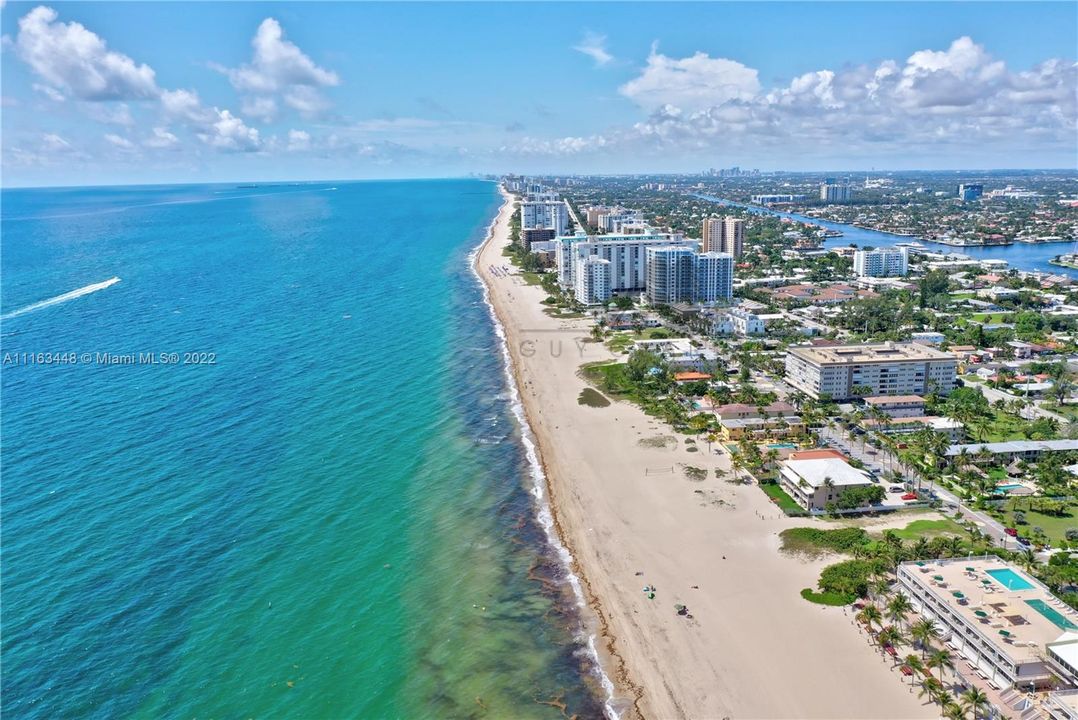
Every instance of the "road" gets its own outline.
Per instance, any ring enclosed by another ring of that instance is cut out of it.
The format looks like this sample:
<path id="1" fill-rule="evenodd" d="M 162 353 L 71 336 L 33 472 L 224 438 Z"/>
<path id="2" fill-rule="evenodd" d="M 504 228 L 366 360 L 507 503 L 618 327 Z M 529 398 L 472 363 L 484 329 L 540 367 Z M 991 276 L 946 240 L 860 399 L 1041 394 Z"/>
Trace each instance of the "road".
<path id="1" fill-rule="evenodd" d="M 832 428 L 824 426 L 818 430 L 821 440 L 852 457 L 864 463 L 867 468 L 881 475 L 886 470 L 900 467 L 897 459 L 886 448 L 875 448 L 866 443 L 862 446 L 860 440 L 852 437 L 841 427 Z M 942 486 L 930 484 L 930 488 L 952 512 L 957 508 L 961 511 L 963 520 L 974 523 L 997 544 L 1008 550 L 1021 549 L 1015 540 L 1004 533 L 1004 526 L 989 515 L 965 506 L 956 495 Z M 921 482 L 923 487 L 928 481 L 914 472 L 913 477 Z"/>

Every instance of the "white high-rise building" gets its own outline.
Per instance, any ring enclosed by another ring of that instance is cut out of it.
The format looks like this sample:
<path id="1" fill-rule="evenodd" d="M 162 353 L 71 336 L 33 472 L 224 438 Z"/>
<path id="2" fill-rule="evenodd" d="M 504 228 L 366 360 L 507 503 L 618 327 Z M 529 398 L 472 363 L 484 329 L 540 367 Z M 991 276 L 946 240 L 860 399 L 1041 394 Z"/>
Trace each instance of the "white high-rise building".
<path id="1" fill-rule="evenodd" d="M 690 300 L 693 288 L 693 262 L 695 253 L 692 247 L 668 245 L 646 247 L 646 266 L 647 270 L 646 293 L 649 303 L 667 305 Z"/>
<path id="2" fill-rule="evenodd" d="M 954 388 L 957 365 L 956 356 L 920 344 L 887 342 L 871 344 L 820 347 L 810 346 L 795 346 L 788 348 L 786 358 L 786 382 L 817 400 L 824 396 L 837 401 L 858 397 L 906 395 L 947 394 Z"/>
<path id="3" fill-rule="evenodd" d="M 611 262 L 611 291 L 643 291 L 646 286 L 646 262 L 645 249 L 650 246 L 661 245 L 680 245 L 695 250 L 698 246 L 697 242 L 683 240 L 679 233 L 658 233 L 623 235 L 609 235 L 587 236 L 581 232 L 574 236 L 556 238 L 555 261 L 559 276 L 559 283 L 566 288 L 575 288 L 576 259 L 594 254 Z"/>
<path id="4" fill-rule="evenodd" d="M 908 273 L 908 248 L 878 248 L 871 250 L 857 250 L 854 254 L 854 272 L 859 277 L 881 277 L 904 276 Z"/>
<path id="5" fill-rule="evenodd" d="M 848 182 L 838 183 L 832 178 L 828 178 L 825 182 L 820 185 L 820 200 L 831 202 L 847 202 L 853 199 L 853 188 Z"/>
<path id="6" fill-rule="evenodd" d="M 656 304 L 671 304 L 681 302 L 706 303 L 710 304 L 729 300 L 732 296 L 733 268 L 733 256 L 727 253 L 698 253 L 689 247 L 674 245 L 647 247 L 646 252 L 647 277 L 646 294 L 650 302 Z"/>
<path id="7" fill-rule="evenodd" d="M 695 254 L 693 258 L 693 273 L 692 302 L 697 303 L 705 303 L 728 302 L 732 297 L 734 266 L 734 257 L 731 253 L 709 252 Z"/>
<path id="8" fill-rule="evenodd" d="M 574 294 L 577 301 L 585 305 L 592 305 L 606 303 L 611 299 L 611 262 L 596 255 L 589 255 L 577 260 L 577 268 L 575 274 L 575 281 Z"/>
<path id="9" fill-rule="evenodd" d="M 743 249 L 745 223 L 743 219 L 731 217 L 723 218 L 709 218 L 704 220 L 702 231 L 703 239 L 702 252 L 713 252 L 730 253 L 735 259 L 741 256 Z"/>
<path id="10" fill-rule="evenodd" d="M 568 229 L 568 209 L 565 202 L 557 200 L 543 200 L 541 201 L 525 201 L 520 204 L 521 218 L 521 228 L 522 240 L 527 244 L 538 241 L 551 240 L 558 236 L 565 235 Z"/>

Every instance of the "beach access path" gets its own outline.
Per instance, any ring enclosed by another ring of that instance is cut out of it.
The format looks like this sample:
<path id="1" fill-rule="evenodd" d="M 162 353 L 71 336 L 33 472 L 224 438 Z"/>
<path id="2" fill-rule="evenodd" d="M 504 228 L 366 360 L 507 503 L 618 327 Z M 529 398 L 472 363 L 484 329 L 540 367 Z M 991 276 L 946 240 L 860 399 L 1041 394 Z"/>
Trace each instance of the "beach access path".
<path id="1" fill-rule="evenodd" d="M 573 555 L 601 629 L 598 646 L 607 672 L 616 679 L 623 717 L 670 718 L 878 718 L 938 718 L 938 708 L 925 702 L 852 625 L 852 611 L 812 604 L 799 597 L 800 589 L 815 586 L 819 570 L 830 561 L 793 558 L 779 551 L 781 530 L 816 521 L 787 519 L 758 488 L 731 484 L 715 476 L 715 468 L 730 472 L 728 459 L 701 439 L 693 445 L 628 402 L 615 402 L 603 408 L 579 404 L 580 392 L 589 386 L 580 375 L 581 364 L 615 358 L 601 343 L 588 342 L 589 320 L 554 318 L 544 312 L 542 288 L 526 284 L 501 253 L 509 238 L 509 209 L 505 205 L 476 263 L 507 336 L 519 389 L 541 452 L 559 532 Z M 706 480 L 692 480 L 685 467 L 706 469 Z M 675 604 L 685 604 L 692 618 L 677 615 Z M 644 586 L 656 586 L 655 599 L 649 599 Z"/>

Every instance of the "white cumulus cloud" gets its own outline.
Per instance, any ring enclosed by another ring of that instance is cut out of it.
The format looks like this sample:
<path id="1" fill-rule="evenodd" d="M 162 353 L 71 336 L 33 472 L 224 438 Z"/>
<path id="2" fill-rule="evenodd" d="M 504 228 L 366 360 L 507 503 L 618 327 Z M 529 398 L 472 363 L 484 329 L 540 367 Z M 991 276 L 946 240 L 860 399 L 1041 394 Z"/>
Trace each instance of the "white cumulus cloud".
<path id="1" fill-rule="evenodd" d="M 667 105 L 690 111 L 719 105 L 732 100 L 750 100 L 761 90 L 757 71 L 731 59 L 709 57 L 708 53 L 698 52 L 689 57 L 677 59 L 661 54 L 653 47 L 641 74 L 620 87 L 619 92 L 645 109 L 654 110 Z"/>
<path id="2" fill-rule="evenodd" d="M 236 68 L 220 68 L 228 77 L 235 88 L 248 96 L 243 103 L 255 109 L 260 116 L 268 120 L 276 111 L 275 96 L 280 95 L 284 103 L 305 115 L 317 115 L 329 106 L 319 89 L 337 86 L 340 81 L 337 73 L 320 67 L 295 44 L 285 39 L 282 27 L 275 18 L 267 18 L 260 24 L 252 41 L 253 53 L 251 61 Z"/>
<path id="3" fill-rule="evenodd" d="M 104 40 L 77 22 L 59 22 L 57 11 L 45 6 L 38 6 L 19 20 L 19 30 L 15 43 L 16 54 L 40 77 L 52 87 L 80 99 L 94 101 L 156 98 L 158 92 L 153 69 L 144 64 L 138 64 L 126 55 L 108 49 Z"/>

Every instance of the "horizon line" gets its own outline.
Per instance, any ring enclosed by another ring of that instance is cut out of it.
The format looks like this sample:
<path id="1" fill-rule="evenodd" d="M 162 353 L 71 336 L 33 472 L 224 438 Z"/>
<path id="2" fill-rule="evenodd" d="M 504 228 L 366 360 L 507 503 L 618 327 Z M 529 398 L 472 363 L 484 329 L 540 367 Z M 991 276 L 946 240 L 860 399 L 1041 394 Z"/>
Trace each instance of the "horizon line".
<path id="1" fill-rule="evenodd" d="M 0 183 L 0 191 L 18 190 L 82 189 L 103 188 L 219 185 L 246 184 L 274 185 L 291 184 L 436 181 L 457 180 L 475 180 L 488 181 L 491 176 L 504 177 L 535 177 L 540 178 L 557 177 L 620 178 L 643 177 L 720 177 L 706 175 L 704 170 L 697 171 L 663 172 L 585 173 L 527 172 L 474 173 L 458 175 L 418 176 L 390 178 L 346 178 L 296 179 L 230 179 L 205 182 L 189 181 L 129 182 L 104 183 L 100 184 L 8 185 Z M 881 168 L 865 169 L 759 170 L 759 175 L 794 175 L 839 174 L 972 173 L 1045 172 L 1078 174 L 1078 168 L 1029 167 L 1025 168 L 957 168 L 935 169 L 895 169 Z M 750 175 L 755 168 L 750 168 L 744 175 Z M 739 176 L 728 176 L 721 179 L 734 179 Z M 710 168 L 718 170 L 730 168 Z"/>

